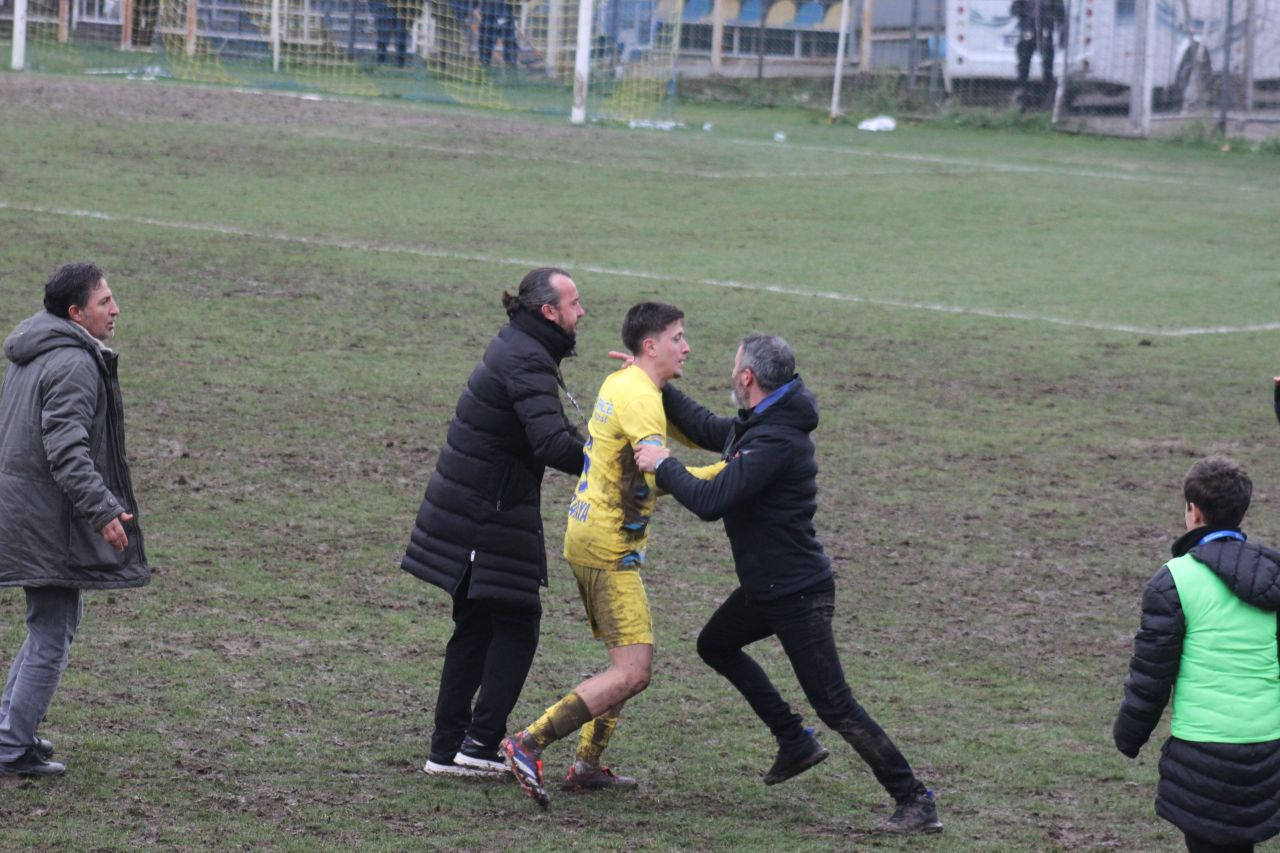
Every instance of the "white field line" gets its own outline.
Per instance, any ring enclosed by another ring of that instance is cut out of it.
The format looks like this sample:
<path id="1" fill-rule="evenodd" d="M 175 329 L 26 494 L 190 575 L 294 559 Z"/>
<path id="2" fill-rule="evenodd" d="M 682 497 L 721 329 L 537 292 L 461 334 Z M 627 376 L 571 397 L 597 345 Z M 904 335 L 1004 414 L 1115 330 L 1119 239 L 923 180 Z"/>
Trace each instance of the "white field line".
<path id="1" fill-rule="evenodd" d="M 414 246 L 296 235 L 208 223 L 171 221 L 152 218 L 95 211 L 18 204 L 0 200 L 0 210 L 132 224 L 356 251 L 405 254 L 421 257 L 529 268 L 552 265 L 603 275 L 666 283 L 693 285 L 768 293 L 882 307 L 1030 322 L 1152 337 L 1185 337 L 1199 335 L 1259 332 L 1280 330 L 1280 321 L 1239 326 L 1215 326 L 1163 329 L 1122 324 L 1108 324 L 1020 312 L 1012 312 L 802 289 L 783 285 L 712 278 L 691 277 L 582 263 L 490 255 Z"/>

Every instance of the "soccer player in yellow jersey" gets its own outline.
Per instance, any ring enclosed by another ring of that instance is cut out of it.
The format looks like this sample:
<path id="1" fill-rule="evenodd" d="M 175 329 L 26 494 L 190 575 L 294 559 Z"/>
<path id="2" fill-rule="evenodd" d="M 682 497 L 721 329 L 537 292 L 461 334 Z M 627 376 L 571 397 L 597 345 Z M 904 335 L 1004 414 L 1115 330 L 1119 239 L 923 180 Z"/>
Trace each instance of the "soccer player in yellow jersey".
<path id="1" fill-rule="evenodd" d="M 581 729 L 578 750 L 563 787 L 570 791 L 636 787 L 636 780 L 615 775 L 599 761 L 613 731 L 624 703 L 645 689 L 650 681 L 654 639 L 648 602 L 639 570 L 644 563 L 650 517 L 656 501 L 652 475 L 637 470 L 634 449 L 647 444 L 665 447 L 669 433 L 685 443 L 689 441 L 668 425 L 662 402 L 662 386 L 681 375 L 690 348 L 684 336 L 683 313 L 673 306 L 645 301 L 632 307 L 624 319 L 621 338 L 635 360 L 603 382 L 589 424 L 590 436 L 584 448 L 584 467 L 569 507 L 564 553 L 572 567 L 594 636 L 603 641 L 611 659 L 609 669 L 582 682 L 525 730 L 503 740 L 500 750 L 526 793 L 544 807 L 550 801 L 543 785 L 541 752 L 546 746 Z M 723 467 L 723 462 L 690 472 L 710 479 Z"/>

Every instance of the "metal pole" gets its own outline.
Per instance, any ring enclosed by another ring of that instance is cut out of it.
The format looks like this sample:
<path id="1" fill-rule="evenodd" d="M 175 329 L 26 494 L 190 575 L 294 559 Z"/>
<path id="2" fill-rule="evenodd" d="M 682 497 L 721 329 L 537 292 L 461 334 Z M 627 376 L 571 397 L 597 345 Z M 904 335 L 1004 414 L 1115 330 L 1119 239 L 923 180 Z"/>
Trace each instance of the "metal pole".
<path id="1" fill-rule="evenodd" d="M 571 122 L 576 125 L 584 124 L 586 119 L 586 108 L 590 71 L 590 54 L 593 8 L 592 0 L 579 0 L 574 75 L 573 98 L 571 112 Z"/>
<path id="2" fill-rule="evenodd" d="M 564 0 L 549 0 L 547 23 L 547 42 L 545 56 L 548 76 L 553 79 L 557 79 L 559 75 L 559 69 L 560 39 L 563 26 L 563 8 Z"/>
<path id="3" fill-rule="evenodd" d="M 1153 61 L 1152 36 L 1157 5 L 1156 0 L 1137 0 L 1135 14 L 1134 78 L 1131 83 L 1130 98 L 1130 122 L 1144 137 L 1150 135 L 1151 125 L 1153 78 Z"/>
<path id="4" fill-rule="evenodd" d="M 850 11 L 850 0 L 841 0 L 841 14 L 832 95 L 829 117 L 829 121 L 834 122 L 840 114 L 840 94 L 842 82 L 848 30 L 851 16 Z"/>
<path id="5" fill-rule="evenodd" d="M 722 66 L 723 43 L 724 37 L 724 0 L 714 0 L 713 7 L 711 58 L 711 66 L 712 72 L 718 74 Z"/>
<path id="6" fill-rule="evenodd" d="M 1232 33 L 1233 24 L 1234 0 L 1227 0 L 1227 8 L 1226 29 L 1223 47 L 1223 57 L 1221 79 L 1220 115 L 1218 125 L 1219 134 L 1225 137 L 1227 116 L 1231 101 L 1230 82 Z"/>
<path id="7" fill-rule="evenodd" d="M 874 0 L 863 0 L 859 52 L 859 73 L 864 74 L 870 71 L 873 64 L 871 55 L 872 51 L 871 40 L 873 25 Z"/>
<path id="8" fill-rule="evenodd" d="M 196 56 L 197 46 L 198 0 L 188 0 L 187 9 L 185 43 L 185 54 L 188 58 Z"/>
<path id="9" fill-rule="evenodd" d="M 135 11 L 133 0 L 124 0 L 121 4 L 121 30 L 119 44 L 122 51 L 133 48 L 132 40 L 133 20 Z"/>
<path id="10" fill-rule="evenodd" d="M 767 12 L 769 7 L 767 0 L 762 0 L 761 5 L 761 10 L 758 29 L 758 46 L 757 81 L 763 80 L 763 71 L 765 47 L 765 28 Z"/>
<path id="11" fill-rule="evenodd" d="M 11 69 L 17 71 L 24 70 L 25 62 L 27 27 L 27 0 L 15 0 L 12 40 L 11 59 Z"/>
<path id="12" fill-rule="evenodd" d="M 1245 37 L 1242 75 L 1244 100 L 1243 107 L 1246 111 L 1252 111 L 1254 107 L 1254 48 L 1256 25 L 1255 16 L 1257 8 L 1254 0 L 1246 0 Z"/>
<path id="13" fill-rule="evenodd" d="M 907 92 L 912 95 L 915 91 L 917 64 L 918 26 L 919 10 L 919 0 L 911 0 L 910 9 L 910 40 L 908 54 L 908 67 Z"/>
<path id="14" fill-rule="evenodd" d="M 942 68 L 947 47 L 943 14 L 943 0 L 937 0 L 935 7 L 935 15 L 933 28 L 935 49 L 930 78 L 931 102 L 935 107 L 939 105 L 941 101 Z"/>
<path id="15" fill-rule="evenodd" d="M 280 0 L 272 0 L 271 8 L 270 32 L 272 44 L 273 72 L 279 74 L 281 41 L 281 17 Z"/>

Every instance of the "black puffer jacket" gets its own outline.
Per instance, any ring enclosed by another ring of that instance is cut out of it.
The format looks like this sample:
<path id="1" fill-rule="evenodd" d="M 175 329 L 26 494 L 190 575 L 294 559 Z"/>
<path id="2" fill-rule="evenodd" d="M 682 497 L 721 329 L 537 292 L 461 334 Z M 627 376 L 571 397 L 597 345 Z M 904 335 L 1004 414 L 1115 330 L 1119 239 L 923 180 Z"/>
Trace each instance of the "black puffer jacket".
<path id="1" fill-rule="evenodd" d="M 790 389 L 762 412 L 742 410 L 737 418 L 717 417 L 668 383 L 662 392 L 666 416 L 695 444 L 708 449 L 722 449 L 727 465 L 713 480 L 698 480 L 677 459 L 671 458 L 659 465 L 656 484 L 705 521 L 723 518 L 740 582 L 746 594 L 756 599 L 771 600 L 833 581 L 829 560 L 818 541 L 813 521 L 817 506 L 817 464 L 810 434 L 818 425 L 818 403 L 797 374 Z"/>
<path id="2" fill-rule="evenodd" d="M 584 439 L 565 416 L 559 393 L 559 362 L 572 352 L 574 339 L 554 324 L 521 309 L 493 339 L 459 399 L 437 466 L 428 484 L 401 568 L 454 594 L 471 564 L 473 570 L 467 597 L 533 609 L 539 607 L 539 589 L 548 579 L 540 506 L 540 489 L 546 465 L 576 476 L 582 471 Z"/>
<path id="3" fill-rule="evenodd" d="M 1157 813 L 1189 834 L 1217 844 L 1259 843 L 1280 832 L 1280 741 L 1253 743 L 1198 743 L 1170 737 L 1163 746 L 1156 804 Z M 1124 688 L 1124 698 L 1112 730 L 1116 746 L 1124 754 L 1135 758 L 1160 720 L 1178 675 L 1186 627 L 1180 598 L 1171 573 L 1166 565 L 1151 578 L 1143 594 L 1141 623 Z M 1192 530 L 1173 545 L 1174 557 L 1189 553 L 1206 565 L 1243 601 L 1270 612 L 1280 610 L 1280 552 L 1235 539 L 1220 539 L 1195 546 L 1212 528 Z"/>

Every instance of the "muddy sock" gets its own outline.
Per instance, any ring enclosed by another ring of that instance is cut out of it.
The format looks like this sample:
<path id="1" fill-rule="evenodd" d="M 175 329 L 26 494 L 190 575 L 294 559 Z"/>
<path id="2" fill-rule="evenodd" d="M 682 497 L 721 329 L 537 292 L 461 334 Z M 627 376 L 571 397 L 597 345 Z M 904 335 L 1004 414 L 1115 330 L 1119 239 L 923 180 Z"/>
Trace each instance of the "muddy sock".
<path id="1" fill-rule="evenodd" d="M 583 725 L 591 720 L 592 716 L 584 703 L 575 692 L 571 692 L 544 712 L 542 716 L 527 729 L 529 735 L 540 749 L 571 734 Z"/>
<path id="2" fill-rule="evenodd" d="M 601 756 L 607 745 L 617 725 L 618 717 L 605 715 L 596 718 L 582 727 L 575 760 L 580 761 L 595 767 L 600 765 Z"/>

